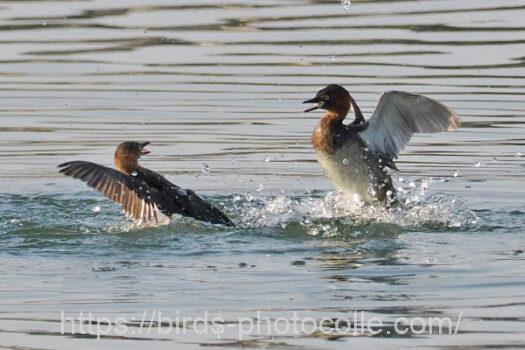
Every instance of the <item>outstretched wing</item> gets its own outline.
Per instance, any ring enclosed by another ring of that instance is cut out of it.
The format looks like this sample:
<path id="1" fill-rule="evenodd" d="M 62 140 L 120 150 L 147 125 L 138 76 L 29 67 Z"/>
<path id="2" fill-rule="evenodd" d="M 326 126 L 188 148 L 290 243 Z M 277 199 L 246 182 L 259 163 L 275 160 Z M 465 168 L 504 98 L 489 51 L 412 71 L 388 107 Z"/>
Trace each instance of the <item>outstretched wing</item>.
<path id="1" fill-rule="evenodd" d="M 133 220 L 136 224 L 156 224 L 166 220 L 157 205 L 158 194 L 156 190 L 151 188 L 144 182 L 139 179 L 110 168 L 90 162 L 80 161 L 74 161 L 65 163 L 59 165 L 60 172 L 64 174 L 81 180 L 105 195 L 112 200 L 121 204 L 127 216 Z"/>
<path id="2" fill-rule="evenodd" d="M 389 91 L 382 96 L 369 122 L 368 128 L 359 134 L 366 143 L 371 151 L 388 159 L 394 159 L 406 145 L 414 133 L 430 133 L 454 130 L 460 125 L 460 121 L 456 113 L 438 101 L 424 96 L 397 91 Z"/>

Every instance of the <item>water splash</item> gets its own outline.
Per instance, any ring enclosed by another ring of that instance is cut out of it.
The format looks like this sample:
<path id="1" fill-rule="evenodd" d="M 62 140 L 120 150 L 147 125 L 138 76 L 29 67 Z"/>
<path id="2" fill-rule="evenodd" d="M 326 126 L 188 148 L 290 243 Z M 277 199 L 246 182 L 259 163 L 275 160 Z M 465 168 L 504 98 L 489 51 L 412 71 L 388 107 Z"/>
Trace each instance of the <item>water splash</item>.
<path id="1" fill-rule="evenodd" d="M 201 171 L 200 175 L 208 175 L 210 172 L 210 168 L 208 164 L 204 163 L 203 163 L 201 167 Z"/>
<path id="2" fill-rule="evenodd" d="M 426 227 L 449 229 L 460 229 L 477 223 L 479 219 L 467 206 L 462 198 L 448 194 L 433 193 L 429 191 L 431 182 L 443 180 L 425 179 L 426 180 L 408 182 L 408 189 L 400 188 L 397 199 L 397 203 L 388 208 L 381 206 L 367 206 L 356 197 L 334 192 L 316 195 L 312 193 L 292 197 L 282 194 L 277 196 L 265 197 L 258 194 L 247 194 L 233 197 L 233 206 L 237 216 L 242 218 L 241 226 L 246 228 L 265 227 L 276 227 L 285 228 L 298 225 L 304 227 L 308 233 L 313 235 L 332 236 L 350 232 L 355 233 L 365 227 L 383 230 L 387 227 L 407 230 L 422 229 Z"/>
<path id="3" fill-rule="evenodd" d="M 209 198 L 213 203 L 228 213 L 239 229 L 252 233 L 268 229 L 275 235 L 304 234 L 323 237 L 341 237 L 396 233 L 413 230 L 467 230 L 481 220 L 469 209 L 462 198 L 448 194 L 434 193 L 430 190 L 432 182 L 440 182 L 444 179 L 403 180 L 398 190 L 397 202 L 389 208 L 381 206 L 367 206 L 356 197 L 333 192 L 326 193 L 308 192 L 297 195 L 290 195 L 282 192 L 278 195 L 268 195 L 259 187 L 255 193 L 249 193 Z M 109 233 L 146 232 L 157 229 L 136 227 L 125 219 L 119 206 L 99 197 L 97 193 L 87 192 L 83 194 L 44 194 L 32 196 L 14 195 L 2 195 L 4 201 L 0 224 L 2 231 L 14 234 L 57 235 L 65 235 Z M 211 226 L 188 218 L 177 217 L 168 228 L 158 229 L 186 233 L 218 232 L 226 229 Z"/>

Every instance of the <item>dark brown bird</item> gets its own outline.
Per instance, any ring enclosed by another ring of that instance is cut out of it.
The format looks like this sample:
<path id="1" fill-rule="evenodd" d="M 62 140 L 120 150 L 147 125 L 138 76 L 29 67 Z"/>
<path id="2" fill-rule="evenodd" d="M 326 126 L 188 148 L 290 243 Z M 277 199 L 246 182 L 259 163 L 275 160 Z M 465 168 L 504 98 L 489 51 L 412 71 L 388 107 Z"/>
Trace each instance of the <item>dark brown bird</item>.
<path id="1" fill-rule="evenodd" d="M 314 129 L 311 140 L 317 155 L 318 161 L 339 191 L 357 195 L 366 203 L 381 202 L 385 203 L 394 198 L 395 192 L 391 177 L 387 174 L 386 167 L 397 170 L 393 161 L 415 133 L 431 133 L 456 129 L 461 123 L 456 113 L 437 101 L 428 97 L 397 91 L 390 91 L 383 94 L 370 120 L 365 120 L 357 104 L 348 91 L 341 86 L 333 84 L 319 91 L 315 97 L 302 103 L 317 103 L 314 107 L 304 110 L 308 112 L 320 108 L 327 111 Z M 354 121 L 347 125 L 343 124 L 344 119 L 353 108 L 355 115 Z"/>
<path id="2" fill-rule="evenodd" d="M 105 195 L 112 200 L 122 205 L 127 217 L 131 219 L 137 224 L 153 225 L 158 224 L 166 224 L 170 222 L 170 217 L 174 214 L 178 214 L 214 224 L 220 224 L 230 226 L 235 226 L 224 213 L 199 197 L 191 189 L 183 189 L 169 181 L 161 175 L 143 167 L 138 162 L 140 157 L 151 152 L 145 148 L 149 143 L 127 142 L 120 143 L 113 158 L 117 170 L 90 162 L 80 161 L 67 162 L 59 165 L 61 173 L 81 180 Z"/>

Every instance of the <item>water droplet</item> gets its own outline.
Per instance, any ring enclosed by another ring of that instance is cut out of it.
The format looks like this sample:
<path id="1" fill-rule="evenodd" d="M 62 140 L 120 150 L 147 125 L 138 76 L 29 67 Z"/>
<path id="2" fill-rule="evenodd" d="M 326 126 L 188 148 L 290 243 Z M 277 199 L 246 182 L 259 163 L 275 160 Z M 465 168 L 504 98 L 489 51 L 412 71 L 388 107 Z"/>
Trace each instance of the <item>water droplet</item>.
<path id="1" fill-rule="evenodd" d="M 271 160 L 269 156 L 268 155 L 265 159 L 265 162 L 270 162 L 270 160 Z"/>
<path id="2" fill-rule="evenodd" d="M 330 56 L 330 60 L 333 61 L 337 60 L 336 59 L 336 57 L 334 56 Z"/>
<path id="3" fill-rule="evenodd" d="M 459 171 L 455 171 L 453 174 L 453 177 L 458 177 L 459 175 Z"/>
<path id="4" fill-rule="evenodd" d="M 346 11 L 350 10 L 351 6 L 352 5 L 351 0 L 341 0 L 341 4 L 342 4 L 344 10 Z"/>
<path id="5" fill-rule="evenodd" d="M 342 162 L 344 165 L 348 165 L 349 163 L 348 159 L 344 158 Z"/>
<path id="6" fill-rule="evenodd" d="M 260 192 L 264 190 L 264 186 L 263 184 L 259 184 L 257 187 L 257 192 Z"/>
<path id="7" fill-rule="evenodd" d="M 478 168 L 482 166 L 482 163 L 480 162 L 475 162 L 474 165 L 474 167 Z"/>
<path id="8" fill-rule="evenodd" d="M 516 152 L 516 156 L 518 157 L 522 157 L 524 155 L 520 152 Z"/>
<path id="9" fill-rule="evenodd" d="M 132 171 L 131 174 L 131 175 L 135 177 L 139 174 L 135 171 Z"/>
<path id="10" fill-rule="evenodd" d="M 101 210 L 100 206 L 96 206 L 92 208 L 92 212 L 95 213 L 97 213 L 101 211 Z"/>
<path id="11" fill-rule="evenodd" d="M 210 170 L 209 166 L 205 163 L 204 162 L 201 168 L 201 174 L 206 175 L 204 174 L 209 174 Z"/>
<path id="12" fill-rule="evenodd" d="M 416 187 L 416 184 L 414 182 L 410 182 L 409 185 L 409 187 L 414 188 Z"/>

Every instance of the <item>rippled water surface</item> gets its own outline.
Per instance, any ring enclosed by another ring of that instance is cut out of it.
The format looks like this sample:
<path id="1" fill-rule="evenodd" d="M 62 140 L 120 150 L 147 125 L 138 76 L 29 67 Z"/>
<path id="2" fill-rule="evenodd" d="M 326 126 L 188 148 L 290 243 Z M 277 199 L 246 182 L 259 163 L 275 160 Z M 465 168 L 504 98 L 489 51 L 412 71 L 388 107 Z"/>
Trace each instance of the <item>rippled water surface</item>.
<path id="1" fill-rule="evenodd" d="M 0 349 L 163 349 L 167 348 L 390 349 L 400 348 L 461 349 L 525 348 L 525 99 L 525 3 L 521 0 L 351 1 L 231 1 L 92 0 L 86 1 L 3 1 L 0 10 Z M 362 207 L 335 193 L 317 165 L 308 139 L 320 113 L 302 114 L 302 102 L 330 82 L 348 87 L 368 117 L 383 91 L 394 89 L 427 94 L 456 109 L 464 124 L 457 132 L 416 136 L 398 160 L 397 186 L 402 188 L 399 206 L 389 209 Z M 82 159 L 111 165 L 114 147 L 123 140 L 152 141 L 151 152 L 142 163 L 166 175 L 178 185 L 194 189 L 227 212 L 238 225 L 235 229 L 212 227 L 186 219 L 162 228 L 136 229 L 124 220 L 119 207 L 79 182 L 58 175 L 56 165 L 67 160 Z M 274 319 L 298 316 L 336 319 L 351 318 L 354 311 L 363 311 L 366 318 L 378 317 L 390 328 L 397 317 L 446 317 L 460 322 L 456 335 L 388 333 L 328 336 L 318 333 L 268 335 L 252 333 L 238 340 L 239 319 L 262 316 Z M 207 311 L 232 325 L 223 334 L 199 333 L 194 323 L 187 334 L 144 332 L 139 323 L 145 312 L 148 323 L 159 315 L 199 317 Z M 124 334 L 77 334 L 61 330 L 61 311 L 71 318 L 88 311 L 112 321 L 123 316 L 131 330 Z"/>

